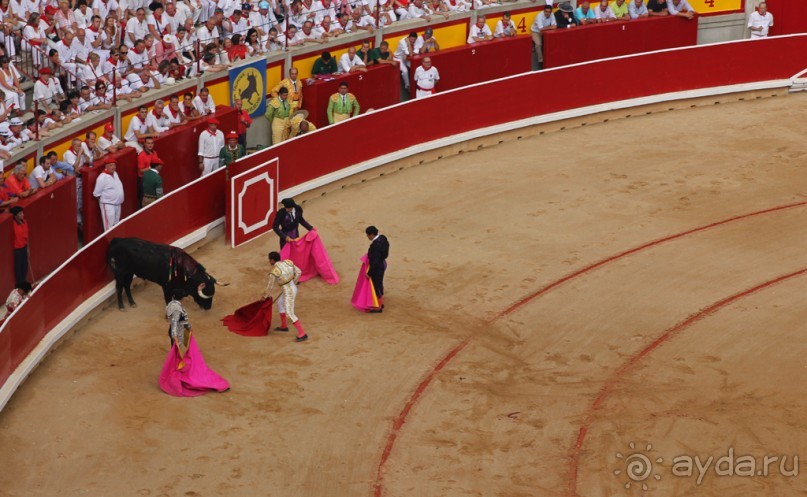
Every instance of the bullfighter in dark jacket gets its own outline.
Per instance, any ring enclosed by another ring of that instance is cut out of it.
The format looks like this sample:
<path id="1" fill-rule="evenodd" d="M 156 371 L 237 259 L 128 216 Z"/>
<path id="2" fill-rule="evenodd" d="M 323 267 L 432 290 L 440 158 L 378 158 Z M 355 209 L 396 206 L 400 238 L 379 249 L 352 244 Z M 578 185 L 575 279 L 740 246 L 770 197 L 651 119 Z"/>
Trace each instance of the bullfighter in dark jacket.
<path id="1" fill-rule="evenodd" d="M 365 231 L 368 238 L 371 242 L 368 252 L 368 260 L 369 266 L 367 275 L 371 278 L 378 301 L 379 307 L 368 312 L 379 313 L 383 311 L 384 306 L 383 302 L 384 288 L 383 282 L 384 278 L 384 274 L 387 266 L 386 262 L 389 252 L 389 243 L 387 239 L 384 235 L 379 235 L 378 230 L 375 226 L 368 226 Z"/>
<path id="2" fill-rule="evenodd" d="M 310 231 L 315 228 L 303 218 L 303 209 L 295 203 L 293 199 L 288 198 L 281 201 L 284 208 L 277 211 L 273 224 L 273 231 L 280 237 L 280 246 L 281 250 L 287 242 L 296 240 L 299 236 L 299 225 L 301 225 Z"/>

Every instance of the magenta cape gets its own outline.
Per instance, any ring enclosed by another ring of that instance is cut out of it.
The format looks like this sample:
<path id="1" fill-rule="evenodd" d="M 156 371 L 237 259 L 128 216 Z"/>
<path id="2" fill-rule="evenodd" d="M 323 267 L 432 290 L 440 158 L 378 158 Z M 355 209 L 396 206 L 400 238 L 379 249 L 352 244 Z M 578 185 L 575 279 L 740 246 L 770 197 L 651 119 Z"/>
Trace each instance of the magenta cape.
<path id="1" fill-rule="evenodd" d="M 372 281 L 367 275 L 369 267 L 367 253 L 361 257 L 362 265 L 358 275 L 351 302 L 354 307 L 362 311 L 366 311 L 375 308 L 379 307 L 379 305 Z"/>
<path id="2" fill-rule="evenodd" d="M 319 276 L 330 284 L 338 284 L 339 278 L 333 266 L 325 248 L 316 230 L 309 232 L 298 241 L 286 243 L 281 251 L 281 259 L 289 259 L 302 270 L 301 282 Z"/>
<path id="3" fill-rule="evenodd" d="M 177 397 L 189 397 L 202 395 L 211 391 L 223 392 L 230 388 L 229 382 L 208 368 L 192 334 L 191 333 L 188 350 L 183 358 L 181 357 L 177 346 L 173 344 L 161 372 L 159 379 L 159 386 L 164 392 Z"/>
<path id="4" fill-rule="evenodd" d="M 259 336 L 267 336 L 272 322 L 272 309 L 273 301 L 271 297 L 266 300 L 259 300 L 236 310 L 234 314 L 229 315 L 222 319 L 224 325 L 232 332 L 240 335 L 256 337 Z"/>

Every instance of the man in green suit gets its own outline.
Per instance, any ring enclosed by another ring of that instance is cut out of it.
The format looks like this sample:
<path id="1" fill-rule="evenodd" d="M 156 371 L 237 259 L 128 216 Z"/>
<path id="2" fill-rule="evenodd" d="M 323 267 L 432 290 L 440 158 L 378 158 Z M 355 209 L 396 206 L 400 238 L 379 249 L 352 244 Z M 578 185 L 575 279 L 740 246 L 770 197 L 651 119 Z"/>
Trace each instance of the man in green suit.
<path id="1" fill-rule="evenodd" d="M 327 110 L 328 119 L 330 124 L 334 124 L 358 115 L 360 111 L 359 103 L 354 95 L 348 92 L 348 83 L 343 81 L 339 85 L 338 93 L 334 94 L 330 97 L 329 104 Z"/>

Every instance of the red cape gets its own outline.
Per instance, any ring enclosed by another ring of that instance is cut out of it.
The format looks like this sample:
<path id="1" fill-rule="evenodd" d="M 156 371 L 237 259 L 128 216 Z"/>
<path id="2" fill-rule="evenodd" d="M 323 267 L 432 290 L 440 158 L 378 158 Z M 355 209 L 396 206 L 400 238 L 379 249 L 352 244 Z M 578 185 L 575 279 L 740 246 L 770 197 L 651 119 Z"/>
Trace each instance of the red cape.
<path id="1" fill-rule="evenodd" d="M 259 300 L 236 310 L 234 314 L 229 315 L 222 319 L 223 323 L 231 332 L 245 336 L 267 336 L 272 320 L 272 309 L 273 301 L 271 297 L 266 300 Z"/>

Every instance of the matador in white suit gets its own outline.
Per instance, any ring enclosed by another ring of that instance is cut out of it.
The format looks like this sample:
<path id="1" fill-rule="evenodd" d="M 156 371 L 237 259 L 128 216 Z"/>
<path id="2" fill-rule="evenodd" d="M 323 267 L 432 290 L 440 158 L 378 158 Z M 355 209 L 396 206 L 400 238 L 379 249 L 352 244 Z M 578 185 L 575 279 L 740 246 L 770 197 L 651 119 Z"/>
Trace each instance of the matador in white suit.
<path id="1" fill-rule="evenodd" d="M 279 331 L 288 331 L 287 318 L 289 319 L 298 332 L 296 341 L 301 342 L 307 340 L 308 336 L 305 332 L 299 319 L 295 313 L 295 303 L 297 292 L 297 285 L 302 273 L 300 269 L 290 260 L 281 260 L 279 252 L 270 252 L 268 256 L 271 269 L 267 286 L 263 297 L 264 301 L 271 296 L 275 285 L 280 287 L 281 293 L 278 299 L 278 308 L 281 319 L 281 325 L 275 329 Z"/>

